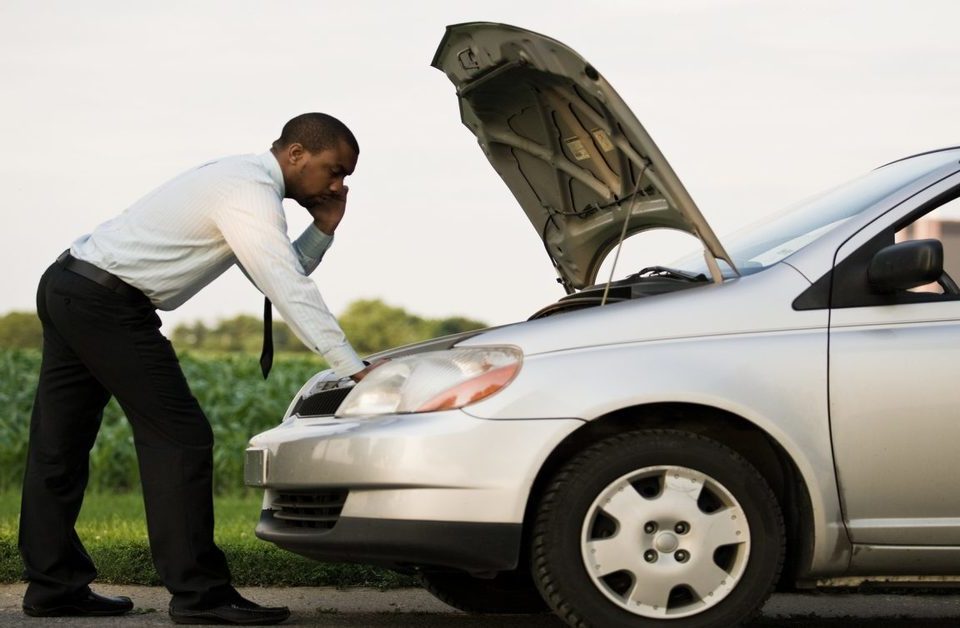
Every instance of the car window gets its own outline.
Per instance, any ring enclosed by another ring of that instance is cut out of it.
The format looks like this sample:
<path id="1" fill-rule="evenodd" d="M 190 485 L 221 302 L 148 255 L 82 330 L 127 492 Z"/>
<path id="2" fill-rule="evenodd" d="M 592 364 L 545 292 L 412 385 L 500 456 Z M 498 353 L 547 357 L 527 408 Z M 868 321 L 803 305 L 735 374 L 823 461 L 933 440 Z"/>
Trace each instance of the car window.
<path id="1" fill-rule="evenodd" d="M 896 232 L 895 237 L 895 242 L 924 239 L 935 239 L 940 241 L 943 246 L 944 260 L 944 271 L 947 276 L 955 281 L 960 277 L 960 198 L 948 202 L 938 207 Z M 938 295 L 944 295 L 944 286 L 942 282 L 935 282 L 909 290 L 911 292 Z"/>
<path id="2" fill-rule="evenodd" d="M 960 300 L 960 287 L 955 283 L 960 271 L 957 266 L 960 249 L 960 186 L 956 186 L 917 208 L 910 214 L 882 229 L 840 262 L 832 272 L 821 278 L 794 303 L 794 307 L 801 309 L 823 307 L 826 302 L 821 296 L 824 289 L 829 290 L 829 306 L 836 308 L 864 307 Z M 878 289 L 870 282 L 870 268 L 877 253 L 897 241 L 936 239 L 942 243 L 945 255 L 944 273 L 938 282 L 914 288 L 888 291 Z"/>
<path id="3" fill-rule="evenodd" d="M 886 165 L 785 211 L 740 230 L 732 235 L 719 238 L 743 275 L 758 272 L 784 259 L 820 236 L 890 195 L 937 169 L 950 163 L 958 163 L 958 150 L 946 150 L 920 155 Z M 702 256 L 691 255 L 669 264 L 670 266 L 708 274 Z M 720 264 L 726 274 L 726 265 Z"/>

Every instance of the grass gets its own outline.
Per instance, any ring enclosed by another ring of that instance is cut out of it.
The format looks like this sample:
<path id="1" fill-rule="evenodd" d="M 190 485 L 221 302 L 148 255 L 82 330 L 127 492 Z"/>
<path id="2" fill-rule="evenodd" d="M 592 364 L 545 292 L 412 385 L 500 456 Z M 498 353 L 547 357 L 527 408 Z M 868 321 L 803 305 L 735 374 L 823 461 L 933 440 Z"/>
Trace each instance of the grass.
<path id="1" fill-rule="evenodd" d="M 235 584 L 239 586 L 365 586 L 388 588 L 415 585 L 414 579 L 386 570 L 367 566 L 316 562 L 282 550 L 255 537 L 253 531 L 260 512 L 261 496 L 259 491 L 215 498 L 216 541 L 227 556 Z M 87 494 L 76 529 L 99 571 L 98 581 L 107 583 L 153 585 L 160 584 L 150 556 L 141 494 L 135 492 L 117 494 L 93 493 Z M 17 547 L 17 534 L 20 499 L 18 491 L 0 492 L 0 583 L 20 582 L 22 576 L 22 565 Z"/>

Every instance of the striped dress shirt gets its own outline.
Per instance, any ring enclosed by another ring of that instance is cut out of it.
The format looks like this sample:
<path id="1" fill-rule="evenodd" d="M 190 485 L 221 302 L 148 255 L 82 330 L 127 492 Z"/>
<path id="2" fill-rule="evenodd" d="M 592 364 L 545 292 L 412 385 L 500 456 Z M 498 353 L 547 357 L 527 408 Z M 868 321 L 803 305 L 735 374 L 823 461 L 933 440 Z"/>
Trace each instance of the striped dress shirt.
<path id="1" fill-rule="evenodd" d="M 206 163 L 163 184 L 133 204 L 119 216 L 96 227 L 93 232 L 74 241 L 70 254 L 109 272 L 143 292 L 159 310 L 174 310 L 236 262 L 259 290 L 269 298 L 296 335 L 312 350 L 322 355 L 340 377 L 352 375 L 365 367 L 347 340 L 309 275 L 316 267 L 334 239 L 311 224 L 295 242 L 290 242 L 282 201 L 285 191 L 282 171 L 272 152 L 256 155 L 233 156 Z"/>

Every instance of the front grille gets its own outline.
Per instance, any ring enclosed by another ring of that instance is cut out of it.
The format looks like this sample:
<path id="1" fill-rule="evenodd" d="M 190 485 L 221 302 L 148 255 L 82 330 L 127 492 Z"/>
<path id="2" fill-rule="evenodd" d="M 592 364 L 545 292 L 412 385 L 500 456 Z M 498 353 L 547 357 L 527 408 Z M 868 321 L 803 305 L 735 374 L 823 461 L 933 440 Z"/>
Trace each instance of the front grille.
<path id="1" fill-rule="evenodd" d="M 352 389 L 352 386 L 322 391 L 308 397 L 301 397 L 298 401 L 293 410 L 293 414 L 305 417 L 310 416 L 326 416 L 333 415 L 346 397 Z"/>
<path id="2" fill-rule="evenodd" d="M 339 518 L 348 494 L 348 490 L 331 490 L 316 492 L 280 492 L 272 503 L 273 517 L 287 527 L 327 530 L 332 529 Z"/>

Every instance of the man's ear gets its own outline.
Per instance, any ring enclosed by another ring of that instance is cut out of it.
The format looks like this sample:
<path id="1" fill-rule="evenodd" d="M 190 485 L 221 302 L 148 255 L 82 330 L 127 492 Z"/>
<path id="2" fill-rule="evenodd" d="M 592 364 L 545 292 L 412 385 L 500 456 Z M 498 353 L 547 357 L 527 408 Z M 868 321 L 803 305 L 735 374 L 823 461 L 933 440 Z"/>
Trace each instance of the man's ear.
<path id="1" fill-rule="evenodd" d="M 305 157 L 306 151 L 301 143 L 295 142 L 286 147 L 287 157 L 292 166 L 296 164 Z"/>

